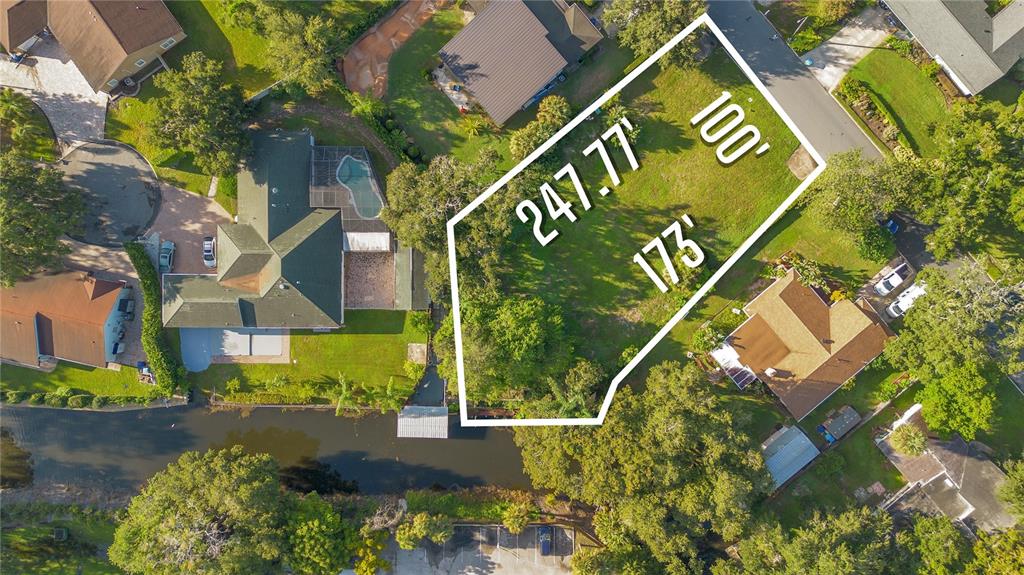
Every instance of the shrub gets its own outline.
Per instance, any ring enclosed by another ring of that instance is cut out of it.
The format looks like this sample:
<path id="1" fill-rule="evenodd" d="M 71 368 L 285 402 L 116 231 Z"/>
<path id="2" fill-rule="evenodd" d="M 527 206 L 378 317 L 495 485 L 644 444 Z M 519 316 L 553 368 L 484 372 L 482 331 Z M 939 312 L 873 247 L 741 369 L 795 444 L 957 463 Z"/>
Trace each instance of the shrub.
<path id="1" fill-rule="evenodd" d="M 238 393 L 241 389 L 241 381 L 237 378 L 231 378 L 225 382 L 225 394 L 231 394 Z"/>
<path id="2" fill-rule="evenodd" d="M 426 369 L 426 365 L 415 362 L 407 359 L 404 364 L 404 372 L 407 377 L 414 382 L 419 382 L 424 376 Z"/>
<path id="3" fill-rule="evenodd" d="M 160 279 L 153 264 L 147 255 L 143 246 L 136 242 L 127 242 L 124 247 L 139 277 L 144 301 L 142 316 L 142 333 L 141 337 L 143 349 L 156 380 L 157 385 L 164 395 L 171 395 L 176 390 L 184 387 L 185 370 L 179 359 L 171 347 L 162 324 L 161 311 L 162 301 Z"/>
<path id="4" fill-rule="evenodd" d="M 894 448 L 900 453 L 915 457 L 923 454 L 927 445 L 927 439 L 923 432 L 916 426 L 911 424 L 903 424 L 891 434 L 890 440 Z"/>
<path id="5" fill-rule="evenodd" d="M 107 405 L 109 400 L 106 396 L 101 395 L 97 395 L 92 397 L 91 406 L 94 409 L 101 409 Z"/>
<path id="6" fill-rule="evenodd" d="M 421 152 L 419 148 L 414 145 L 410 145 L 406 150 L 407 155 L 414 161 L 419 160 L 421 156 Z"/>
<path id="7" fill-rule="evenodd" d="M 886 232 L 879 226 L 872 226 L 867 229 L 858 239 L 857 245 L 860 256 L 868 260 L 876 262 L 883 262 L 887 260 L 890 253 L 891 241 Z"/>
<path id="8" fill-rule="evenodd" d="M 384 127 L 389 130 L 395 130 L 399 127 L 398 126 L 396 121 L 392 119 L 387 119 L 384 123 Z"/>
<path id="9" fill-rule="evenodd" d="M 913 44 L 909 41 L 894 37 L 890 37 L 886 42 L 887 46 L 901 56 L 907 58 L 909 58 L 913 50 Z"/>
<path id="10" fill-rule="evenodd" d="M 836 89 L 836 93 L 840 95 L 846 102 L 851 104 L 859 99 L 866 93 L 867 89 L 863 82 L 850 76 L 846 76 L 840 82 Z"/>
<path id="11" fill-rule="evenodd" d="M 452 536 L 454 529 L 450 518 L 439 514 L 432 515 L 425 513 L 418 513 L 408 518 L 396 529 L 395 538 L 400 547 L 407 550 L 414 549 L 422 539 L 426 538 L 437 544 L 442 544 Z"/>
<path id="12" fill-rule="evenodd" d="M 691 351 L 700 354 L 709 353 L 718 347 L 724 340 L 727 335 L 715 326 L 709 323 L 700 327 L 694 332 L 691 342 Z"/>
<path id="13" fill-rule="evenodd" d="M 816 47 L 822 42 L 822 38 L 813 30 L 809 28 L 804 28 L 790 40 L 790 47 L 798 54 L 802 54 L 811 50 Z"/>
<path id="14" fill-rule="evenodd" d="M 835 23 L 849 14 L 855 4 L 855 0 L 819 0 L 815 12 L 815 24 L 821 26 L 827 26 Z"/>
<path id="15" fill-rule="evenodd" d="M 502 523 L 512 534 L 518 534 L 522 532 L 528 524 L 534 514 L 534 506 L 525 502 L 514 502 L 505 509 L 502 515 Z"/>
<path id="16" fill-rule="evenodd" d="M 79 395 L 75 395 L 67 399 L 67 407 L 77 409 L 83 408 L 90 404 L 92 396 L 87 394 L 83 394 Z"/>
<path id="17" fill-rule="evenodd" d="M 44 398 L 44 402 L 47 406 L 54 407 L 63 407 L 67 405 L 68 399 L 74 394 L 70 388 L 63 386 L 52 392 L 45 393 Z"/>
<path id="18" fill-rule="evenodd" d="M 29 398 L 29 393 L 24 391 L 7 391 L 5 395 L 5 399 L 8 403 L 15 404 L 20 403 L 24 401 Z"/>
<path id="19" fill-rule="evenodd" d="M 45 400 L 45 394 L 41 392 L 37 392 L 30 395 L 28 399 L 28 402 L 33 405 L 42 405 Z"/>
<path id="20" fill-rule="evenodd" d="M 325 400 L 312 396 L 308 391 L 302 390 L 292 392 L 268 392 L 262 391 L 233 393 L 225 396 L 225 401 L 236 403 L 253 404 L 288 405 L 315 404 L 325 404 Z"/>
<path id="21" fill-rule="evenodd" d="M 621 369 L 625 367 L 639 352 L 639 347 L 635 345 L 631 345 L 623 350 L 617 363 L 618 368 Z"/>
<path id="22" fill-rule="evenodd" d="M 894 125 L 888 125 L 883 131 L 882 135 L 884 140 L 888 142 L 893 142 L 897 141 L 901 133 L 900 129 Z"/>

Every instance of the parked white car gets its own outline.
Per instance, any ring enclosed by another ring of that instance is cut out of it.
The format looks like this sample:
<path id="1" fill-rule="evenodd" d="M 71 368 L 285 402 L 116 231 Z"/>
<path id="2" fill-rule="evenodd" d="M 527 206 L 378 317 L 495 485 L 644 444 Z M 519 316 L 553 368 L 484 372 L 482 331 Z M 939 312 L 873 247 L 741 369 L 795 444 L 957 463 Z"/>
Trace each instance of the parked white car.
<path id="1" fill-rule="evenodd" d="M 216 242 L 215 238 L 211 236 L 208 236 L 203 239 L 202 247 L 203 253 L 203 259 L 204 265 L 208 268 L 217 268 L 216 253 Z"/>
<path id="2" fill-rule="evenodd" d="M 911 275 L 911 268 L 906 264 L 901 264 L 895 268 L 892 272 L 885 276 L 882 280 L 875 284 L 874 289 L 879 296 L 886 296 L 905 281 Z"/>
<path id="3" fill-rule="evenodd" d="M 897 299 L 886 310 L 888 315 L 894 319 L 904 315 L 912 306 L 917 299 L 926 292 L 926 286 L 922 283 L 915 283 L 897 297 Z"/>

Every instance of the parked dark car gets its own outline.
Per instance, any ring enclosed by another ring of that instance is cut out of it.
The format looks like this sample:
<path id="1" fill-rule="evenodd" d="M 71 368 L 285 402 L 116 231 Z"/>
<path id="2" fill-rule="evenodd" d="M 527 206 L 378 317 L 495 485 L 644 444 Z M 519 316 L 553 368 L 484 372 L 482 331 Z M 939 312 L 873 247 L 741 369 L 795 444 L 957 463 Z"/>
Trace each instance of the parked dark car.
<path id="1" fill-rule="evenodd" d="M 554 531 L 552 526 L 541 526 L 537 528 L 538 546 L 542 556 L 549 556 L 552 552 Z"/>

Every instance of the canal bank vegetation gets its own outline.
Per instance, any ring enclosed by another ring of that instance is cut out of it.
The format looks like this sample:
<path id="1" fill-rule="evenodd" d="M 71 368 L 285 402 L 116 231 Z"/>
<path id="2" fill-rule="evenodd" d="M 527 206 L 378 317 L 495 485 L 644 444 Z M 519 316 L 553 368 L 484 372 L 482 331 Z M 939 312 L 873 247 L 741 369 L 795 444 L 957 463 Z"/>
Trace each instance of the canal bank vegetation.
<path id="1" fill-rule="evenodd" d="M 410 378 L 406 369 L 410 344 L 426 344 L 430 325 L 427 313 L 379 310 L 346 310 L 345 327 L 331 333 L 316 333 L 296 330 L 290 333 L 290 364 L 214 364 L 204 371 L 190 374 L 189 381 L 218 401 L 234 404 L 259 405 L 308 405 L 335 406 L 340 411 L 368 408 L 384 411 L 398 411 L 414 390 L 417 380 Z"/>
<path id="2" fill-rule="evenodd" d="M 90 575 L 121 574 L 121 570 L 108 562 L 100 551 L 110 545 L 113 540 L 115 525 L 113 512 L 94 508 L 37 502 L 29 503 L 12 503 L 6 502 L 0 512 L 0 520 L 3 524 L 2 535 L 3 544 L 0 548 L 0 561 L 4 573 L 40 573 L 50 575 Z"/>
<path id="3" fill-rule="evenodd" d="M 423 514 L 444 516 L 453 521 L 472 523 L 501 524 L 514 533 L 520 532 L 527 523 L 537 520 L 540 516 L 540 509 L 536 504 L 533 496 L 530 492 L 488 486 L 451 491 L 419 490 L 408 490 L 405 495 L 409 515 Z"/>
<path id="4" fill-rule="evenodd" d="M 56 368 L 50 372 L 4 364 L 0 370 L 0 399 L 9 404 L 23 403 L 53 407 L 88 408 L 98 409 L 110 405 L 146 404 L 163 394 L 153 386 L 140 382 L 137 369 L 124 366 L 118 371 L 79 365 L 61 361 Z"/>

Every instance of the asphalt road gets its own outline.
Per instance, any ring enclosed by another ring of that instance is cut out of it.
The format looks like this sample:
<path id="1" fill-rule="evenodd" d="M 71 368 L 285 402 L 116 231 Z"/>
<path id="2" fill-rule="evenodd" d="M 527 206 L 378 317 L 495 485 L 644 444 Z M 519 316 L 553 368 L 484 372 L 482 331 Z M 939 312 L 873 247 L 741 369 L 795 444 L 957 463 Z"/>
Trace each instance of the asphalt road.
<path id="1" fill-rule="evenodd" d="M 857 148 L 862 149 L 865 157 L 878 158 L 880 153 L 855 122 L 820 84 L 792 50 L 787 46 L 782 38 L 771 40 L 776 31 L 749 0 L 714 0 L 709 3 L 709 14 L 753 70 L 813 145 L 824 157 Z"/>

